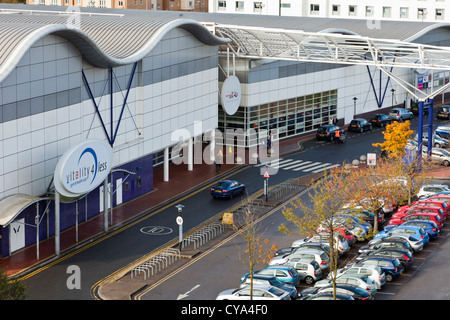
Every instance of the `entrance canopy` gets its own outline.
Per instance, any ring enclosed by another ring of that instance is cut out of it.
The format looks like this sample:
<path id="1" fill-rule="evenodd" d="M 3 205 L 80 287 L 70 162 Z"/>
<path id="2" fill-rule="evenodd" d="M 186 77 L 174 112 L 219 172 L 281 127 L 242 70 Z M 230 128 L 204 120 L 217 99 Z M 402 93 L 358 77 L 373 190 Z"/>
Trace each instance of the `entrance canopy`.
<path id="1" fill-rule="evenodd" d="M 51 198 L 35 197 L 23 194 L 17 194 L 6 197 L 0 201 L 0 208 L 3 210 L 0 210 L 0 226 L 6 227 L 23 211 L 30 206 L 40 201 L 45 200 L 51 200 Z"/>
<path id="2" fill-rule="evenodd" d="M 306 31 L 294 29 L 218 24 L 205 24 L 210 30 L 218 36 L 232 40 L 229 44 L 219 45 L 219 53 L 226 56 L 232 55 L 239 58 L 282 60 L 355 65 L 375 66 L 394 79 L 406 90 L 419 100 L 425 100 L 439 94 L 449 87 L 449 85 L 442 87 L 428 95 L 396 76 L 391 72 L 394 67 L 417 69 L 450 70 L 450 46 L 439 46 L 413 42 L 428 33 L 440 28 L 450 29 L 450 24 L 436 24 L 417 30 L 415 34 L 405 37 L 393 38 L 405 34 L 392 32 L 388 33 L 380 30 L 379 36 L 389 36 L 389 38 L 377 38 L 373 36 L 363 36 L 347 29 L 337 28 L 330 28 L 319 31 Z M 414 28 L 418 26 L 413 24 Z"/>

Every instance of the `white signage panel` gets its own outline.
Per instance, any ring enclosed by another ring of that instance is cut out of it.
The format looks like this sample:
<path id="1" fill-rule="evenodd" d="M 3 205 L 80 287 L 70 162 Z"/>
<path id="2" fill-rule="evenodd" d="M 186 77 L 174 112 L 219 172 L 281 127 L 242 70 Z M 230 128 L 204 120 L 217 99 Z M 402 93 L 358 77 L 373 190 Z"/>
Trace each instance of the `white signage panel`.
<path id="1" fill-rule="evenodd" d="M 239 79 L 235 76 L 229 76 L 224 82 L 221 91 L 221 103 L 224 111 L 229 115 L 233 115 L 238 110 L 241 100 L 241 87 Z"/>
<path id="2" fill-rule="evenodd" d="M 67 197 L 76 197 L 91 191 L 101 184 L 105 179 L 111 170 L 113 158 L 113 150 L 107 142 L 100 140 L 88 140 L 71 148 L 65 152 L 57 164 L 54 175 L 54 179 L 55 187 L 60 194 Z"/>

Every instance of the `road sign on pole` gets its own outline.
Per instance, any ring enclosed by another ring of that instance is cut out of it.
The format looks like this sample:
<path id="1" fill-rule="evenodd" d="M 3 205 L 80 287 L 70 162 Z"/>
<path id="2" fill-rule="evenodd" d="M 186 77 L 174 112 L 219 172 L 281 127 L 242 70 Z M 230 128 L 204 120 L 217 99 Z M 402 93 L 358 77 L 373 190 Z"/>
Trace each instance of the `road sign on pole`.
<path id="1" fill-rule="evenodd" d="M 266 179 L 270 178 L 270 176 L 267 170 L 266 170 L 264 174 L 263 173 L 263 178 L 268 178 Z"/>

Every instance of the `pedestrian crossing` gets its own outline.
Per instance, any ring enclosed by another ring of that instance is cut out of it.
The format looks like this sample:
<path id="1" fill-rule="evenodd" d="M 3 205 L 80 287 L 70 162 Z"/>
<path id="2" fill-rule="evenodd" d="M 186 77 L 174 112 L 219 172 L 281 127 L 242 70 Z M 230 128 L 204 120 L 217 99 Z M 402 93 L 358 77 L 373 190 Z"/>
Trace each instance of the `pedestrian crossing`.
<path id="1" fill-rule="evenodd" d="M 283 170 L 301 171 L 303 172 L 318 173 L 323 171 L 328 170 L 334 167 L 340 166 L 340 164 L 334 164 L 326 162 L 317 162 L 304 160 L 282 159 L 276 159 L 268 163 L 261 163 L 253 166 L 258 167 L 262 167 L 268 165 L 273 168 L 277 168 Z"/>

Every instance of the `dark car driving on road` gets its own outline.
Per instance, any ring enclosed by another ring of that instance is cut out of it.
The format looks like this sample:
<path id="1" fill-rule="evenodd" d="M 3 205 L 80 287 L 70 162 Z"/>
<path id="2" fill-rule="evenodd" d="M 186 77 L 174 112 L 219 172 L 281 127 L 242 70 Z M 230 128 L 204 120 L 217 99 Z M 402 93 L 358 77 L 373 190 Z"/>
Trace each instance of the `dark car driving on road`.
<path id="1" fill-rule="evenodd" d="M 323 125 L 318 128 L 316 134 L 316 138 L 317 140 L 321 140 L 334 141 L 335 139 L 335 134 L 338 129 L 341 133 L 343 136 L 344 132 L 339 126 L 333 125 Z"/>
<path id="2" fill-rule="evenodd" d="M 210 190 L 211 195 L 215 198 L 231 198 L 236 195 L 238 195 L 244 192 L 245 190 L 245 185 L 234 180 L 222 180 L 217 183 L 217 184 L 213 186 Z"/>
<path id="3" fill-rule="evenodd" d="M 383 127 L 392 122 L 388 115 L 382 114 L 376 114 L 372 116 L 370 121 L 372 125 L 372 126 L 376 126 Z"/>
<path id="4" fill-rule="evenodd" d="M 372 129 L 372 125 L 367 120 L 360 118 L 356 118 L 358 119 L 353 119 L 350 123 L 348 127 L 348 131 L 354 131 L 361 132 Z"/>

